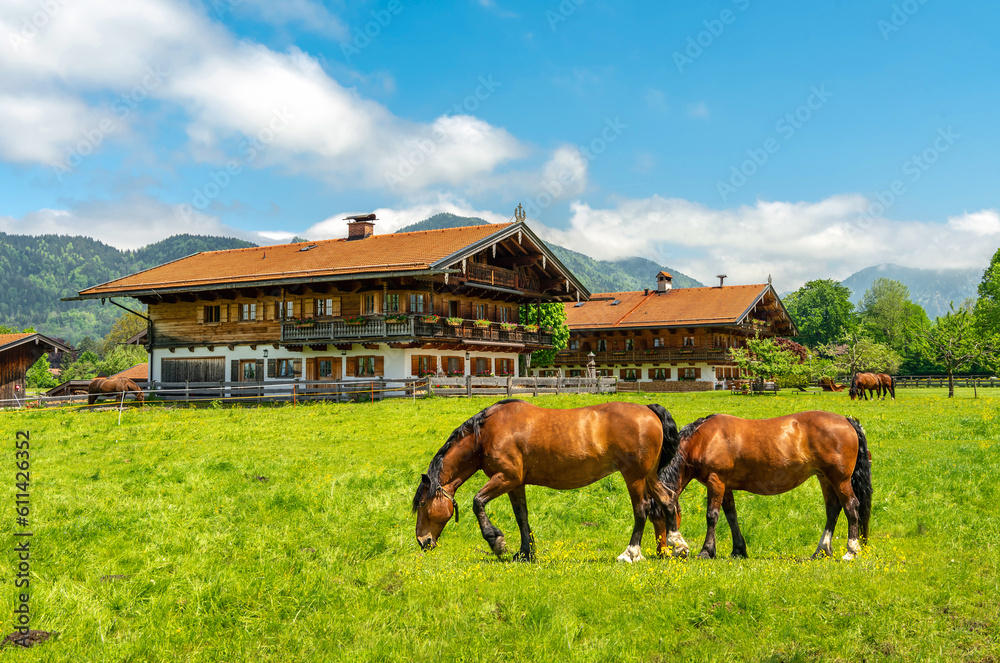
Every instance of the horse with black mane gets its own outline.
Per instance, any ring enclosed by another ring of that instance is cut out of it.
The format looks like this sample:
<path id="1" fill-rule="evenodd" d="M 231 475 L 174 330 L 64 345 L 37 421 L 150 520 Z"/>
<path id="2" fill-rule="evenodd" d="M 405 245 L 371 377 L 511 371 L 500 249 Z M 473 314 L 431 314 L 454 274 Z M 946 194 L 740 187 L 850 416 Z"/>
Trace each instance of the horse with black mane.
<path id="1" fill-rule="evenodd" d="M 765 420 L 748 420 L 720 413 L 699 419 L 681 430 L 678 453 L 660 472 L 660 481 L 676 498 L 693 478 L 707 487 L 707 535 L 699 557 L 714 558 L 716 554 L 716 526 L 721 506 L 733 535 L 733 557 L 747 557 L 746 543 L 738 525 L 734 491 L 741 490 L 760 495 L 774 495 L 790 491 L 812 476 L 818 477 L 826 507 L 826 525 L 814 556 L 833 556 L 832 537 L 841 509 L 848 518 L 848 539 L 845 560 L 853 559 L 860 549 L 859 540 L 867 542 L 872 500 L 870 456 L 864 431 L 856 420 L 828 412 L 810 411 Z M 653 505 L 650 514 L 658 538 L 661 555 L 670 544 L 677 550 L 675 529 L 680 526 L 680 506 L 676 502 L 674 515 L 660 513 Z"/>
<path id="2" fill-rule="evenodd" d="M 520 550 L 513 558 L 526 561 L 534 559 L 534 540 L 528 521 L 525 485 L 537 485 L 562 490 L 583 487 L 617 471 L 623 475 L 632 503 L 634 527 L 628 546 L 617 560 L 627 562 L 641 560 L 641 541 L 650 502 L 659 504 L 664 513 L 673 514 L 673 500 L 656 475 L 675 455 L 678 442 L 677 428 L 671 416 L 662 406 L 615 402 L 575 409 L 545 409 L 517 400 L 503 400 L 481 411 L 459 426 L 435 455 L 414 496 L 411 509 L 417 514 L 416 540 L 423 551 L 435 547 L 444 527 L 453 514 L 458 523 L 457 489 L 480 469 L 490 478 L 473 499 L 473 508 L 484 538 L 498 558 L 506 549 L 504 534 L 489 520 L 484 507 L 492 500 L 508 493 L 520 533 Z"/>
<path id="3" fill-rule="evenodd" d="M 94 405 L 100 396 L 113 396 L 117 399 L 124 401 L 124 395 L 132 394 L 136 402 L 143 403 L 144 399 L 143 391 L 131 379 L 124 377 L 115 377 L 111 378 L 99 377 L 92 380 L 88 386 L 88 405 Z"/>
<path id="4" fill-rule="evenodd" d="M 869 400 L 869 395 L 875 393 L 871 397 L 872 401 L 877 396 L 882 397 L 882 383 L 878 375 L 871 373 L 856 373 L 852 378 L 849 393 L 851 400 L 860 399 Z"/>

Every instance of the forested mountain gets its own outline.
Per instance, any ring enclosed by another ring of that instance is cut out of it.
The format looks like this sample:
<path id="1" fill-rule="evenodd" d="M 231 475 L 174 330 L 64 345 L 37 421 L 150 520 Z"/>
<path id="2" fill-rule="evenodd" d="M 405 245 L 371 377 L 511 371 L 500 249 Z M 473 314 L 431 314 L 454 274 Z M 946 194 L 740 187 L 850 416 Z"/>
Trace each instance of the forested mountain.
<path id="1" fill-rule="evenodd" d="M 109 304 L 102 306 L 99 301 L 73 302 L 59 301 L 63 297 L 74 296 L 79 290 L 200 251 L 247 247 L 252 243 L 230 238 L 178 235 L 134 251 L 122 251 L 88 237 L 51 235 L 32 236 L 0 234 L 0 324 L 19 329 L 32 326 L 41 333 L 75 344 L 85 337 L 99 338 L 105 335 L 123 310 Z"/>
<path id="2" fill-rule="evenodd" d="M 638 256 L 614 261 L 596 260 L 585 255 L 548 242 L 548 246 L 564 265 L 578 277 L 585 287 L 593 293 L 631 291 L 656 288 L 656 274 L 663 269 L 674 277 L 673 283 L 674 287 L 699 287 L 703 284 L 669 267 L 661 266 L 650 260 Z M 422 221 L 405 227 L 396 232 L 407 232 L 487 224 L 485 220 L 475 217 L 463 217 L 447 213 L 441 213 Z"/>
<path id="3" fill-rule="evenodd" d="M 908 287 L 911 301 L 920 305 L 931 320 L 948 312 L 950 303 L 954 302 L 956 308 L 967 298 L 976 298 L 978 285 L 983 277 L 983 269 L 944 269 L 940 270 L 913 268 L 892 264 L 882 264 L 861 270 L 853 274 L 841 283 L 852 291 L 851 301 L 857 305 L 873 282 L 879 278 L 893 279 L 902 283 Z"/>

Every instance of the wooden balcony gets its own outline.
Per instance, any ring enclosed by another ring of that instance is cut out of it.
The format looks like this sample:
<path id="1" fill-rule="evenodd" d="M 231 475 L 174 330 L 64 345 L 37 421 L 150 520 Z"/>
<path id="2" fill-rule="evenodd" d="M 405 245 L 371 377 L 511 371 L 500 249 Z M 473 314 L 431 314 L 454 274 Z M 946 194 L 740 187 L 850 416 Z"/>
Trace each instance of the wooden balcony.
<path id="1" fill-rule="evenodd" d="M 552 348 L 552 334 L 541 330 L 530 332 L 518 325 L 513 329 L 504 329 L 500 323 L 491 322 L 486 326 L 479 326 L 469 319 L 458 325 L 448 324 L 444 318 L 434 322 L 425 322 L 422 316 L 408 316 L 400 322 L 388 322 L 384 319 L 372 318 L 359 323 L 348 322 L 343 319 L 309 322 L 282 322 L 281 342 L 287 344 L 303 344 L 327 342 L 390 342 L 410 340 L 463 342 L 474 341 L 478 344 L 487 344 L 491 341 L 500 344 L 521 344 L 535 348 Z"/>
<path id="2" fill-rule="evenodd" d="M 728 348 L 694 348 L 690 349 L 674 348 L 656 348 L 651 350 L 612 352 L 601 352 L 595 353 L 594 360 L 597 366 L 612 364 L 631 364 L 638 365 L 653 362 L 667 362 L 724 361 L 728 360 Z M 586 366 L 590 359 L 587 352 L 571 351 L 561 351 L 555 355 L 554 364 L 558 366 L 575 365 Z"/>
<path id="3" fill-rule="evenodd" d="M 514 289 L 519 289 L 518 275 L 514 271 L 492 266 L 473 263 L 468 263 L 462 277 L 467 280 L 502 287 Z"/>

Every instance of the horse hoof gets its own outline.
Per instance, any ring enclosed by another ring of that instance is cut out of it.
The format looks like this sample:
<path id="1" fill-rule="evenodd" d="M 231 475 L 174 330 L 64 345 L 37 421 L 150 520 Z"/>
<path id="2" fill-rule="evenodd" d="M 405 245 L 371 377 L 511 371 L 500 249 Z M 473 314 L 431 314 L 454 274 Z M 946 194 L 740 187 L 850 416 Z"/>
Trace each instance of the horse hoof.
<path id="1" fill-rule="evenodd" d="M 502 556 L 506 549 L 505 540 L 503 536 L 499 536 L 491 542 L 491 547 L 493 551 L 498 557 Z"/>
<path id="2" fill-rule="evenodd" d="M 698 558 L 703 559 L 714 559 L 716 555 L 712 552 L 703 550 L 699 553 Z"/>
<path id="3" fill-rule="evenodd" d="M 637 561 L 641 561 L 645 559 L 641 554 L 641 551 L 638 546 L 630 546 L 616 559 L 620 562 L 631 563 Z"/>
<path id="4" fill-rule="evenodd" d="M 529 552 L 520 551 L 513 555 L 512 561 L 519 562 L 532 562 L 536 560 L 533 554 Z"/>
<path id="5" fill-rule="evenodd" d="M 851 552 L 847 552 L 842 558 L 843 561 L 850 561 L 854 560 L 855 556 L 855 554 Z"/>

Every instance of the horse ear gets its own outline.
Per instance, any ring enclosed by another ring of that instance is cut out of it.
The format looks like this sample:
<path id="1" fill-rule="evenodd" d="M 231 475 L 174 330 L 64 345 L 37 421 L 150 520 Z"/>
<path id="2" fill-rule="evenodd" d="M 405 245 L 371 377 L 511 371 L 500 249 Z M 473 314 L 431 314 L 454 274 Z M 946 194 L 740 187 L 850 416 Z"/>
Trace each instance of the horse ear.
<path id="1" fill-rule="evenodd" d="M 425 485 L 429 486 L 431 482 L 430 477 L 426 474 L 422 474 L 421 477 L 421 485 Z"/>

